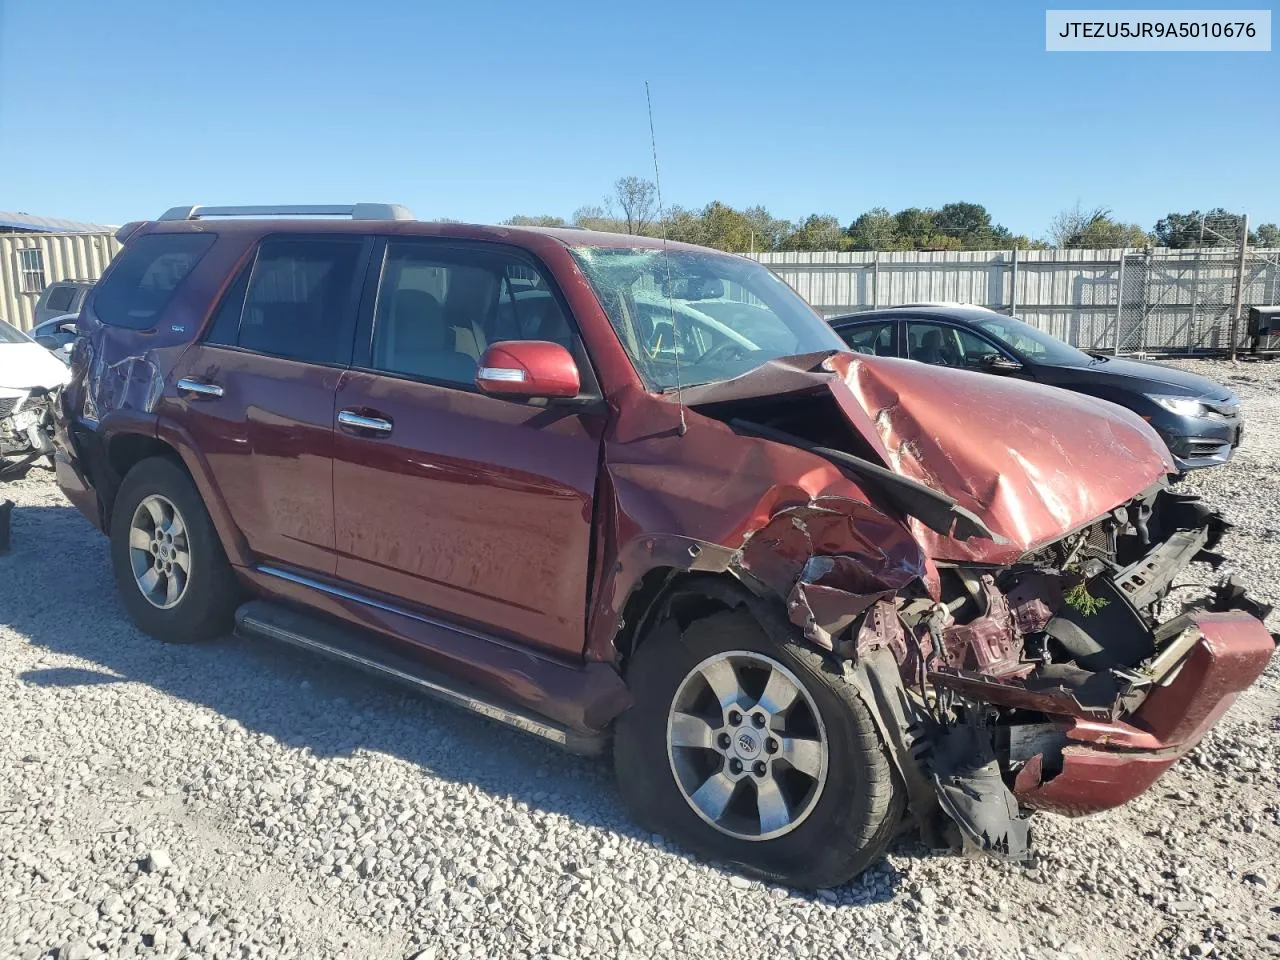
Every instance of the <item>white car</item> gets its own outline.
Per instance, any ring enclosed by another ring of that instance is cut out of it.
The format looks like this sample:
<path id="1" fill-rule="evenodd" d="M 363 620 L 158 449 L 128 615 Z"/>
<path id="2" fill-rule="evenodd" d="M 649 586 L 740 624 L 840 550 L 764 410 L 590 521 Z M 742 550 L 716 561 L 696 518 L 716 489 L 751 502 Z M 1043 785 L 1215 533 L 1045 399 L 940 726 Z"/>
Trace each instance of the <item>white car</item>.
<path id="1" fill-rule="evenodd" d="M 59 390 L 69 380 L 70 368 L 51 352 L 8 323 L 0 320 L 0 479 L 11 479 L 24 473 L 39 458 L 52 455 L 51 428 L 52 406 Z"/>

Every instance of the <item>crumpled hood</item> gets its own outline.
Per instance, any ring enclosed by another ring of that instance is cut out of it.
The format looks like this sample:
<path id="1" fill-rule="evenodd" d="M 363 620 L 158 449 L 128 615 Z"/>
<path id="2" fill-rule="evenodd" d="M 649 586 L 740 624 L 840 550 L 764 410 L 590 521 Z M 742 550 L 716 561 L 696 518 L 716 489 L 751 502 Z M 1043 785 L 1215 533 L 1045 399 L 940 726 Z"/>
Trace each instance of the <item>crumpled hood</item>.
<path id="1" fill-rule="evenodd" d="M 917 539 L 931 558 L 1005 564 L 1088 523 L 1150 488 L 1175 469 L 1166 446 L 1154 429 L 1126 408 L 1089 396 L 1019 380 L 926 365 L 912 361 L 844 353 L 781 357 L 733 380 L 687 388 L 684 401 L 695 407 L 773 396 L 828 390 L 848 423 L 892 470 L 949 496 L 982 520 L 1004 543 L 976 537 L 963 541 L 932 531 L 913 518 L 910 522 Z"/>
<path id="2" fill-rule="evenodd" d="M 919 364 L 915 361 L 836 354 L 826 364 L 842 376 L 831 389 L 848 389 L 869 418 L 890 467 L 949 495 L 983 519 L 991 530 L 1010 542 L 1004 546 L 977 539 L 961 542 L 923 530 L 935 558 L 1006 562 L 1088 523 L 1149 488 L 1175 469 L 1166 446 L 1154 429 L 1129 409 L 1089 396 L 1019 380 Z"/>

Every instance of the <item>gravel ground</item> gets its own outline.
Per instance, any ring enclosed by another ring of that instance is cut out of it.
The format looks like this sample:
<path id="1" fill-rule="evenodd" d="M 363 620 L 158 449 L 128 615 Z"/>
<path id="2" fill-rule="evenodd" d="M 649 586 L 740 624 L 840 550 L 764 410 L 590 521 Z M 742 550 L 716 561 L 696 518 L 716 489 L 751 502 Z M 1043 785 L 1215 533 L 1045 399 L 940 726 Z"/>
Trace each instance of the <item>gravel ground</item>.
<path id="1" fill-rule="evenodd" d="M 1280 957 L 1280 661 L 1239 701 L 1221 725 L 1147 796 L 1124 809 L 1078 821 L 1040 815 L 1035 823 L 1041 863 L 1032 872 L 987 860 L 934 855 L 905 838 L 884 861 L 848 887 L 806 895 L 744 879 L 695 860 L 631 826 L 622 811 L 607 763 L 569 758 L 535 740 L 290 652 L 228 639 L 200 647 L 165 647 L 139 634 L 124 618 L 110 581 L 105 541 L 62 499 L 46 473 L 0 489 L 15 501 L 12 553 L 0 568 L 0 957 L 440 957 L 802 957 L 981 958 Z M 1195 362 L 1187 367 L 1232 384 L 1244 400 L 1249 431 L 1234 463 L 1186 481 L 1225 509 L 1237 525 L 1224 544 L 1256 597 L 1280 605 L 1280 365 Z"/>

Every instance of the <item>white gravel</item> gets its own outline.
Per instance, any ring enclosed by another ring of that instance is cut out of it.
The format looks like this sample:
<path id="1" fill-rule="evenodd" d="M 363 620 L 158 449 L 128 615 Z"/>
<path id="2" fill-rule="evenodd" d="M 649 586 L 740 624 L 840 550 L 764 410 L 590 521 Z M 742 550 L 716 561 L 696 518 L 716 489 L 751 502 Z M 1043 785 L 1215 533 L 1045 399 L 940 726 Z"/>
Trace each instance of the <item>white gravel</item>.
<path id="1" fill-rule="evenodd" d="M 1190 758 L 1134 805 L 1086 820 L 1036 818 L 1041 865 L 1032 873 L 986 860 L 931 855 L 912 840 L 901 841 L 888 859 L 848 887 L 807 896 L 741 879 L 640 833 L 624 817 L 607 763 L 573 759 L 527 737 L 295 654 L 229 639 L 199 647 L 165 647 L 141 635 L 126 621 L 112 589 L 105 542 L 63 499 L 40 471 L 0 492 L 16 501 L 12 552 L 0 568 L 0 958 L 181 957 L 579 957 L 1050 958 L 1280 957 L 1280 667 L 1276 663 Z M 1249 430 L 1233 464 L 1189 479 L 1237 522 L 1224 546 L 1259 599 L 1280 604 L 1280 365 L 1195 363 L 1188 367 L 1230 383 L 1243 397 Z"/>

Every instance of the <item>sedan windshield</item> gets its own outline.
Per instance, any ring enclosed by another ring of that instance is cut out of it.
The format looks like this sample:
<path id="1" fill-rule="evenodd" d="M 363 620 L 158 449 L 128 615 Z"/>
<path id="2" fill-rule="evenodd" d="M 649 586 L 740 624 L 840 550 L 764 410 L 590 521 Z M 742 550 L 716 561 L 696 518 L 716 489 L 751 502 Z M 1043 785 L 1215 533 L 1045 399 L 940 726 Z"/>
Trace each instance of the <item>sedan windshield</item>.
<path id="1" fill-rule="evenodd" d="M 24 334 L 3 320 L 0 320 L 0 343 L 23 343 L 28 342 L 28 337 Z"/>
<path id="2" fill-rule="evenodd" d="M 789 286 L 760 264 L 738 257 L 700 251 L 582 246 L 571 249 L 634 365 L 649 390 L 663 391 L 677 386 L 677 364 L 680 384 L 689 386 L 737 377 L 781 356 L 847 349 L 837 335 Z"/>
<path id="3" fill-rule="evenodd" d="M 1034 362 L 1055 366 L 1081 366 L 1090 364 L 1093 360 L 1090 356 L 1041 330 L 1013 317 L 994 316 L 976 321 L 979 327 L 1011 349 Z"/>

